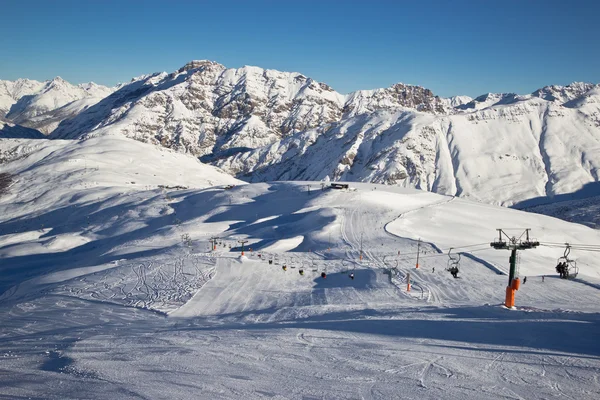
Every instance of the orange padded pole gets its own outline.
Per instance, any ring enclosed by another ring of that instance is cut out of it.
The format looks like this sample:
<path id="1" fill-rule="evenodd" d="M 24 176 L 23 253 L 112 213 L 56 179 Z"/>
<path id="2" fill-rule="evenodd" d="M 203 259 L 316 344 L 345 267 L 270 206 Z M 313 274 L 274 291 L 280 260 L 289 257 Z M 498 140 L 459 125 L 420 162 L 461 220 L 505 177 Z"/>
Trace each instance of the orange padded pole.
<path id="1" fill-rule="evenodd" d="M 507 286 L 506 290 L 505 307 L 510 308 L 514 307 L 515 301 L 515 291 L 511 286 Z"/>

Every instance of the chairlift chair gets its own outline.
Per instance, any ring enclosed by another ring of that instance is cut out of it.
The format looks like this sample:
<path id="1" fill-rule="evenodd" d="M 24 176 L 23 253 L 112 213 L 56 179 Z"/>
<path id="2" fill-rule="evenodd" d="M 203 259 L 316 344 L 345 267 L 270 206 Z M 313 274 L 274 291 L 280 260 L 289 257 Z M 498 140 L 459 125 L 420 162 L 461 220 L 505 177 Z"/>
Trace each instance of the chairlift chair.
<path id="1" fill-rule="evenodd" d="M 576 260 L 568 258 L 572 247 L 567 243 L 563 256 L 558 258 L 557 263 L 556 270 L 559 274 L 562 279 L 575 279 L 579 271 L 577 265 Z"/>
<path id="2" fill-rule="evenodd" d="M 454 278 L 458 278 L 458 274 L 460 270 L 460 261 L 461 257 L 460 253 L 456 253 L 452 254 L 451 251 L 452 253 L 453 248 L 449 248 L 448 255 L 449 259 L 448 259 L 446 271 L 450 272 L 451 274 Z"/>

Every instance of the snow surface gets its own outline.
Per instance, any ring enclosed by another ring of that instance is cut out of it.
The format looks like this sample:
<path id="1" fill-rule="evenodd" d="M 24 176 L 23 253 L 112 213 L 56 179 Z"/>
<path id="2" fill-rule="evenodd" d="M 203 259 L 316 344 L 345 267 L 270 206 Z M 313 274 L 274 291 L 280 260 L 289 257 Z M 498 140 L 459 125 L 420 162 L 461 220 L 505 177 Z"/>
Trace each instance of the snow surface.
<path id="1" fill-rule="evenodd" d="M 0 142 L 7 161 L 0 165 L 0 173 L 9 173 L 15 181 L 0 197 L 0 292 L 1 392 L 4 397 L 124 399 L 133 398 L 223 399 L 236 398 L 344 399 L 437 398 L 598 398 L 600 366 L 598 301 L 600 297 L 600 267 L 592 253 L 576 252 L 582 270 L 577 280 L 559 280 L 554 271 L 555 260 L 563 250 L 546 246 L 520 252 L 520 275 L 529 277 L 517 293 L 517 310 L 503 309 L 508 252 L 489 249 L 497 228 L 528 228 L 542 242 L 600 243 L 600 231 L 542 215 L 526 213 L 411 189 L 354 183 L 351 190 L 322 189 L 314 182 L 280 182 L 243 184 L 196 159 L 118 136 L 105 136 L 81 141 L 9 140 Z M 463 252 L 459 280 L 445 271 L 449 246 Z M 415 269 L 417 240 L 422 238 L 420 268 Z M 239 240 L 248 240 L 246 258 L 240 258 Z M 208 241 L 218 235 L 216 251 Z M 413 290 L 405 290 L 409 272 Z"/>

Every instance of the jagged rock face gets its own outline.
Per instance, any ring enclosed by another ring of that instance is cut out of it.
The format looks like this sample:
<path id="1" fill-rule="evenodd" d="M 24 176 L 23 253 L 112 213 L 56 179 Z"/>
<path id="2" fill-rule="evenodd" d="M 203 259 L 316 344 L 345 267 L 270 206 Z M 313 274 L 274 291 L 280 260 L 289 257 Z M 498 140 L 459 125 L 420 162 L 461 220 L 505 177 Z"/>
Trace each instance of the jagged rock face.
<path id="1" fill-rule="evenodd" d="M 359 114 L 370 113 L 382 109 L 409 109 L 424 112 L 440 114 L 444 114 L 448 112 L 447 107 L 448 103 L 439 97 L 434 95 L 431 90 L 420 87 L 399 83 L 393 85 L 389 88 L 370 90 L 357 91 L 349 95 L 344 108 L 344 117 L 351 117 Z"/>

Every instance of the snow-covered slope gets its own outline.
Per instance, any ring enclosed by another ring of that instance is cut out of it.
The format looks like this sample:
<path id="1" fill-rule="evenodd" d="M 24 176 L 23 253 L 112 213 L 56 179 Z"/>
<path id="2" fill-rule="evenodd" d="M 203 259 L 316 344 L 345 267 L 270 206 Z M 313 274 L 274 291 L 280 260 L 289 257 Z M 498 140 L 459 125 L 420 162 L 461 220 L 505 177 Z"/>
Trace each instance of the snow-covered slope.
<path id="1" fill-rule="evenodd" d="M 29 128 L 17 125 L 1 117 L 0 118 L 0 139 L 14 138 L 33 139 L 40 138 L 44 138 L 44 135 L 40 132 L 34 129 Z"/>
<path id="2" fill-rule="evenodd" d="M 59 77 L 57 77 L 49 81 L 41 82 L 20 79 L 14 82 L 6 81 L 0 81 L 0 113 L 7 119 L 17 124 L 37 129 L 45 134 L 51 133 L 62 120 L 72 117 L 110 94 L 114 89 L 92 83 L 73 85 Z"/>
<path id="3" fill-rule="evenodd" d="M 566 221 L 583 224 L 596 229 L 600 229 L 600 195 L 592 196 L 583 199 L 562 201 L 558 200 L 549 204 L 538 205 L 524 208 L 527 211 L 551 216 L 562 219 Z M 600 191 L 596 191 L 598 194 Z"/>
<path id="4" fill-rule="evenodd" d="M 8 139 L 0 140 L 0 173 L 8 174 L 12 179 L 11 189 L 0 198 L 4 222 L 11 221 L 28 221 L 27 229 L 42 230 L 51 223 L 62 224 L 71 218 L 68 213 L 61 217 L 39 218 L 41 214 L 52 215 L 53 211 L 60 214 L 57 210 L 73 208 L 82 210 L 76 219 L 84 218 L 93 213 L 96 206 L 91 205 L 104 203 L 125 204 L 128 200 L 128 195 L 134 193 L 135 202 L 147 196 L 159 196 L 164 188 L 201 188 L 229 184 L 239 184 L 238 180 L 212 166 L 202 164 L 196 158 L 143 143 L 118 135 L 80 141 Z M 109 223 L 125 224 L 120 228 L 124 233 L 138 224 L 134 221 L 115 220 Z M 21 254 L 36 254 L 40 251 L 45 251 L 43 245 L 37 248 L 12 249 Z M 90 238 L 78 240 L 82 233 L 61 232 L 56 238 L 60 242 L 62 233 L 67 235 L 67 242 L 74 234 L 78 239 L 73 243 L 87 242 Z M 3 258 L 15 253 L 11 251 L 1 253 Z M 55 238 L 53 233 L 45 236 Z"/>
<path id="5" fill-rule="evenodd" d="M 337 398 L 341 399 L 440 398 L 480 399 L 565 397 L 594 400 L 600 393 L 596 383 L 600 352 L 597 344 L 599 269 L 594 252 L 574 251 L 581 270 L 577 280 L 557 279 L 554 266 L 563 249 L 543 245 L 519 253 L 519 276 L 528 278 L 517 293 L 517 309 L 503 309 L 508 252 L 489 248 L 497 227 L 529 227 L 540 242 L 600 243 L 600 231 L 552 218 L 410 189 L 356 183 L 351 190 L 324 189 L 314 182 L 279 182 L 221 187 L 157 190 L 156 182 L 196 183 L 195 172 L 216 180 L 214 168 L 205 168 L 190 157 L 116 137 L 102 137 L 80 143 L 56 141 L 0 168 L 18 180 L 0 198 L 0 339 L 4 345 L 0 381 L 6 397 L 59 398 Z M 463 253 L 458 280 L 446 272 L 449 246 Z M 183 178 L 169 164 L 187 166 Z M 209 237 L 218 236 L 216 250 L 210 252 Z M 240 257 L 241 240 L 246 240 L 246 256 Z M 417 249 L 420 253 L 419 269 L 415 268 Z"/>

